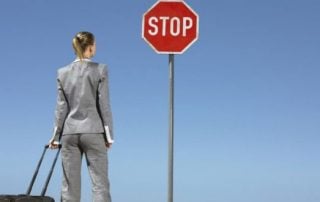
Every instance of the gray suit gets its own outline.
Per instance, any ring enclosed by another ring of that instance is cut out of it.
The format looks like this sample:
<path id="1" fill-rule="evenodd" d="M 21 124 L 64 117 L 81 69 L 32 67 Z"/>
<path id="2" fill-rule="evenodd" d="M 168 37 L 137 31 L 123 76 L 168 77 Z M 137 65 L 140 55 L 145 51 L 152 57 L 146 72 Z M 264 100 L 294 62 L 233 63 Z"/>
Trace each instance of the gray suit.
<path id="1" fill-rule="evenodd" d="M 56 111 L 55 127 L 52 140 L 57 141 L 61 140 L 62 144 L 62 148 L 61 152 L 62 156 L 63 177 L 61 197 L 61 201 L 66 202 L 80 202 L 81 190 L 81 160 L 84 153 L 85 155 L 92 182 L 93 202 L 111 202 L 111 198 L 109 190 L 108 169 L 108 162 L 105 142 L 113 143 L 112 116 L 109 101 L 107 65 L 92 62 L 88 60 L 80 61 L 76 61 L 58 70 L 58 95 Z"/>
<path id="2" fill-rule="evenodd" d="M 107 66 L 102 64 L 96 63 L 89 61 L 75 61 L 67 66 L 58 70 L 58 75 L 57 82 L 58 94 L 56 111 L 55 128 L 53 136 L 54 141 L 58 141 L 62 134 L 91 133 L 106 133 L 106 139 L 112 141 L 113 137 L 112 119 L 112 115 L 109 102 L 108 79 Z M 109 131 L 104 130 L 109 127 Z M 108 132 L 111 135 L 108 138 Z"/>

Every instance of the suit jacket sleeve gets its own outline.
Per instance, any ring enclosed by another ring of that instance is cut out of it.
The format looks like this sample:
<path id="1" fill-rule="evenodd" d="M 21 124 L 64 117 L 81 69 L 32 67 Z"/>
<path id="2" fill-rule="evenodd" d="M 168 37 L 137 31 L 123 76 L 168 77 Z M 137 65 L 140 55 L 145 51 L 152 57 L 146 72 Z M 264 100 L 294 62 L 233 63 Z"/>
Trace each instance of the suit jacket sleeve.
<path id="1" fill-rule="evenodd" d="M 102 73 L 98 89 L 98 102 L 101 115 L 102 121 L 103 122 L 105 131 L 106 139 L 109 143 L 113 143 L 114 142 L 113 137 L 113 125 L 111 108 L 110 103 L 109 92 L 108 79 L 108 75 L 107 66 L 104 65 L 102 69 Z"/>
<path id="2" fill-rule="evenodd" d="M 58 77 L 57 82 L 57 88 L 58 92 L 57 97 L 57 101 L 55 113 L 55 125 L 52 139 L 51 140 L 55 141 L 59 141 L 60 137 L 62 133 L 64 123 L 68 113 L 68 103 L 63 89 L 60 81 Z"/>

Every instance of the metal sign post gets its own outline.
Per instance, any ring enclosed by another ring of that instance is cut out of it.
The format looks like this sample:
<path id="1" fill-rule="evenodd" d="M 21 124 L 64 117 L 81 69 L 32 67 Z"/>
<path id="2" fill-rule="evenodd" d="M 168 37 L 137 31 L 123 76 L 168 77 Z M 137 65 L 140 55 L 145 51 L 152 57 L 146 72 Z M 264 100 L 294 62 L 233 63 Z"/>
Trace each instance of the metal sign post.
<path id="1" fill-rule="evenodd" d="M 174 165 L 174 54 L 169 54 L 169 105 L 169 129 L 168 156 L 168 202 L 173 202 L 173 185 Z"/>
<path id="2" fill-rule="evenodd" d="M 158 54 L 169 54 L 169 87 L 170 91 L 169 98 L 169 120 L 168 165 L 168 202 L 173 202 L 173 188 L 174 166 L 174 54 L 181 54 L 189 48 L 198 38 L 199 22 L 199 18 L 196 12 L 182 0 L 158 0 L 148 11 L 144 13 L 142 20 L 142 37 Z"/>

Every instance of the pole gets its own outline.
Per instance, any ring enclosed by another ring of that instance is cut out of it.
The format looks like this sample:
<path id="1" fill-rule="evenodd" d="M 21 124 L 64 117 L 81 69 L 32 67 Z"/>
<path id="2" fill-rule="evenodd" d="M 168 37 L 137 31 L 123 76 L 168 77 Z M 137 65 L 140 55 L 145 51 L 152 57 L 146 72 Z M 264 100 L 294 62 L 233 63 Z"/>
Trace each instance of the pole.
<path id="1" fill-rule="evenodd" d="M 169 54 L 169 87 L 170 91 L 169 100 L 169 143 L 168 149 L 169 147 L 168 156 L 168 202 L 173 202 L 173 181 L 174 155 L 174 54 Z"/>

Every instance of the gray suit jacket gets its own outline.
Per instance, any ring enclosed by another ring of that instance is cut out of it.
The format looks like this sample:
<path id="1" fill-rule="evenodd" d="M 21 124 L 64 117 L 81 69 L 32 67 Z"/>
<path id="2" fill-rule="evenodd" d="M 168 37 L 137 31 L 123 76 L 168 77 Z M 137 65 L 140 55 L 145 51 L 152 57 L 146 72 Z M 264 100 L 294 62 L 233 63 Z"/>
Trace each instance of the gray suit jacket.
<path id="1" fill-rule="evenodd" d="M 58 70 L 57 83 L 58 92 L 57 103 L 55 114 L 55 127 L 52 139 L 55 141 L 59 141 L 61 135 L 67 134 L 88 133 L 105 133 L 107 141 L 113 143 L 113 137 L 112 116 L 109 99 L 108 78 L 107 65 L 92 62 L 88 60 L 79 61 L 77 60 L 72 63 Z"/>

